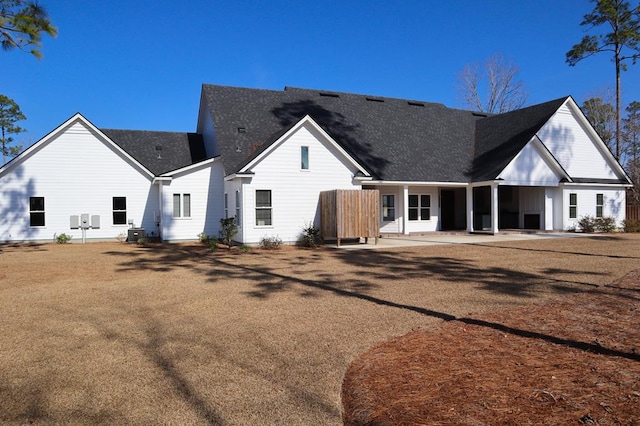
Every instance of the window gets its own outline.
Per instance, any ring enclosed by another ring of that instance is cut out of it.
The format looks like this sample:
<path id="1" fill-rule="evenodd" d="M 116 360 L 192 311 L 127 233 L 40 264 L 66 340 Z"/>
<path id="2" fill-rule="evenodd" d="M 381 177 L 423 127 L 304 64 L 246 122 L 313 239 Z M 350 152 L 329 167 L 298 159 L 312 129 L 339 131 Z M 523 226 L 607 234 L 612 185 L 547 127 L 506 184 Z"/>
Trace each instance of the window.
<path id="1" fill-rule="evenodd" d="M 596 194 L 596 217 L 598 218 L 602 218 L 603 216 L 604 198 L 604 194 Z"/>
<path id="2" fill-rule="evenodd" d="M 395 219 L 394 195 L 382 195 L 383 217 L 383 221 L 394 221 Z"/>
<path id="3" fill-rule="evenodd" d="M 224 193 L 224 217 L 226 218 L 230 217 L 228 215 L 228 194 L 226 193 Z"/>
<path id="4" fill-rule="evenodd" d="M 30 226 L 34 227 L 39 226 L 45 226 L 45 212 L 44 197 L 30 197 Z"/>
<path id="5" fill-rule="evenodd" d="M 126 197 L 112 197 L 112 206 L 113 214 L 112 212 L 113 221 L 113 225 L 127 225 L 126 202 Z"/>
<path id="6" fill-rule="evenodd" d="M 190 194 L 173 194 L 173 218 L 187 218 L 191 217 Z"/>
<path id="7" fill-rule="evenodd" d="M 271 190 L 256 190 L 256 226 L 272 226 L 272 205 Z"/>
<path id="8" fill-rule="evenodd" d="M 309 168 L 309 147 L 307 146 L 301 146 L 301 169 L 304 170 L 308 170 Z"/>
<path id="9" fill-rule="evenodd" d="M 430 212 L 430 195 L 409 195 L 409 221 L 426 220 L 430 220 L 431 217 Z"/>
<path id="10" fill-rule="evenodd" d="M 573 219 L 577 218 L 577 194 L 575 193 L 570 193 L 569 196 L 569 218 Z"/>
<path id="11" fill-rule="evenodd" d="M 236 223 L 239 227 L 241 223 L 240 208 L 240 191 L 236 189 L 235 196 L 235 206 L 236 214 L 235 212 Z"/>

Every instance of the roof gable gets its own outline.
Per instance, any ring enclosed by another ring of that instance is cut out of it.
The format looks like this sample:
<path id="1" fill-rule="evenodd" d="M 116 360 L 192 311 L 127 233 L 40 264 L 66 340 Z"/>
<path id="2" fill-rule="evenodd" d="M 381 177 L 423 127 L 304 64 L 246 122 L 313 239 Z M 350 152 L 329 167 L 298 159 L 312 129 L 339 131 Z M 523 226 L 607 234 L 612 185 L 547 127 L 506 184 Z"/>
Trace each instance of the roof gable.
<path id="1" fill-rule="evenodd" d="M 563 97 L 555 100 L 502 114 L 487 117 L 477 122 L 475 140 L 475 154 L 468 175 L 474 181 L 483 181 L 494 180 L 533 138 L 536 134 L 569 97 Z"/>
<path id="2" fill-rule="evenodd" d="M 506 184 L 520 186 L 556 186 L 562 179 L 569 180 L 569 177 L 557 161 L 540 141 L 537 137 L 534 137 L 515 157 L 505 168 L 498 177 Z"/>
<path id="3" fill-rule="evenodd" d="M 356 168 L 365 176 L 369 176 L 369 172 L 350 155 L 308 115 L 295 123 L 285 128 L 272 137 L 270 141 L 267 141 L 254 152 L 254 154 L 247 158 L 244 165 L 241 166 L 238 173 L 246 173 L 251 171 L 251 168 L 274 150 L 286 139 L 300 130 L 304 126 L 309 126 L 320 134 L 324 141 L 338 152 L 342 157 L 346 161 Z"/>
<path id="4" fill-rule="evenodd" d="M 0 169 L 0 176 L 24 161 L 55 140 L 59 136 L 79 123 L 106 145 L 146 176 L 151 177 L 153 176 L 152 172 L 136 159 L 114 142 L 80 113 L 77 113 L 38 141 L 2 167 Z"/>

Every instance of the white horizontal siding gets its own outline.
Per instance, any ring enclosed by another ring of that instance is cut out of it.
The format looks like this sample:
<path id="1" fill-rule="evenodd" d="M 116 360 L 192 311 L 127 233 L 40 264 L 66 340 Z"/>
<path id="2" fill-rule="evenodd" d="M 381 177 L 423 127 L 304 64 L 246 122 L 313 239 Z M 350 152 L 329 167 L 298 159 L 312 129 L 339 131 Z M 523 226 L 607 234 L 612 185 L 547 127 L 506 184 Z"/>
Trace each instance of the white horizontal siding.
<path id="1" fill-rule="evenodd" d="M 353 176 L 357 171 L 311 124 L 304 124 L 294 133 L 279 143 L 277 147 L 251 169 L 256 175 L 242 188 L 244 207 L 243 228 L 244 242 L 257 243 L 264 237 L 278 237 L 285 242 L 295 242 L 301 234 L 304 227 L 310 224 L 320 227 L 319 194 L 323 190 L 340 189 L 358 189 L 362 186 L 353 183 Z M 260 227 L 255 225 L 255 190 L 272 190 L 272 215 L 273 225 L 269 227 Z M 301 161 L 300 154 L 301 146 L 309 146 L 309 170 L 301 170 Z"/>
<path id="2" fill-rule="evenodd" d="M 158 197 L 150 178 L 124 158 L 107 142 L 103 140 L 81 121 L 75 121 L 69 127 L 35 149 L 28 157 L 16 159 L 16 163 L 0 179 L 0 240 L 51 240 L 55 234 L 66 233 L 71 235 L 77 240 L 81 238 L 81 230 L 70 230 L 70 216 L 84 214 L 99 215 L 101 228 L 87 230 L 87 238 L 110 239 L 127 230 L 128 225 L 112 225 L 112 196 L 126 197 L 127 218 L 139 226 L 144 227 L 148 233 L 155 232 L 154 214 L 158 213 Z M 29 227 L 29 198 L 33 196 L 45 198 L 45 227 Z"/>
<path id="3" fill-rule="evenodd" d="M 604 152 L 599 149 L 595 142 L 581 125 L 576 116 L 567 105 L 563 105 L 558 111 L 538 133 L 542 142 L 572 178 L 614 179 L 618 178 Z"/>
<path id="4" fill-rule="evenodd" d="M 568 185 L 563 188 L 563 214 L 565 229 L 578 228 L 579 219 L 585 216 L 596 217 L 596 206 L 597 194 L 603 194 L 604 200 L 603 217 L 614 217 L 618 226 L 622 226 L 622 222 L 625 218 L 626 211 L 626 194 L 624 189 L 613 189 L 606 187 L 594 187 L 586 188 L 577 186 L 573 187 Z M 571 193 L 577 193 L 577 218 L 573 219 L 569 218 L 569 205 Z"/>
<path id="5" fill-rule="evenodd" d="M 541 155 L 535 143 L 533 141 L 528 144 L 522 150 L 500 174 L 498 178 L 503 179 L 505 185 L 524 186 L 556 186 L 561 178 L 554 172 L 551 166 Z"/>
<path id="6" fill-rule="evenodd" d="M 223 196 L 223 168 L 221 162 L 215 161 L 214 162 L 173 177 L 172 181 L 162 186 L 162 212 L 162 238 L 169 241 L 184 240 L 195 240 L 199 233 L 203 232 L 208 235 L 218 236 L 219 222 L 224 215 Z M 190 217 L 173 218 L 173 194 L 190 194 L 191 206 L 191 213 Z"/>

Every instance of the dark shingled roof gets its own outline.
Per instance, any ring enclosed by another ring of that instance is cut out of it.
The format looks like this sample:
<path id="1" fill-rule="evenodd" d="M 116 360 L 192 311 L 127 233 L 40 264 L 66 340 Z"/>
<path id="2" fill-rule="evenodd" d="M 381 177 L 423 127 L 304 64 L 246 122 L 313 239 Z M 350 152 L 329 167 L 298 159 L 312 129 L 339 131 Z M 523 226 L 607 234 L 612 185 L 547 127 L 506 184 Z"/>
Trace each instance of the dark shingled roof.
<path id="1" fill-rule="evenodd" d="M 450 109 L 441 104 L 315 90 L 286 87 L 284 91 L 277 91 L 223 86 L 203 85 L 203 99 L 211 112 L 222 161 L 227 175 L 239 171 L 256 152 L 263 149 L 307 114 L 377 179 L 392 181 L 420 181 L 465 182 L 470 180 L 467 174 L 473 156 L 475 122 L 483 118 L 468 111 Z"/>
<path id="2" fill-rule="evenodd" d="M 156 176 L 202 161 L 206 158 L 202 136 L 194 133 L 148 131 L 128 130 L 99 129 L 121 148 L 139 162 Z"/>
<path id="3" fill-rule="evenodd" d="M 468 174 L 472 181 L 483 181 L 495 179 L 499 174 L 524 147 L 569 97 L 564 97 L 555 100 L 525 108 L 497 115 L 490 116 L 477 122 L 476 131 L 476 137 L 475 154 Z"/>

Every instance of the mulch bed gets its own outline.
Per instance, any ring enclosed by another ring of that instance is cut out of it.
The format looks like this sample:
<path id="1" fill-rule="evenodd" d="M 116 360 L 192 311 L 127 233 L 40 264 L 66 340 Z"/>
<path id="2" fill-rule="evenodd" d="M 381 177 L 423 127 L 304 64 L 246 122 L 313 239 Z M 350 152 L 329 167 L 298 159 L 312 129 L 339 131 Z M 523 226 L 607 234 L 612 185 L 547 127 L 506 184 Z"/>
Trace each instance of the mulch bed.
<path id="1" fill-rule="evenodd" d="M 347 371 L 342 388 L 343 418 L 346 425 L 447 424 L 471 425 L 542 424 L 588 425 L 640 425 L 640 269 L 607 286 L 599 286 L 555 301 L 449 321 L 434 330 L 416 330 L 375 347 L 355 360 Z"/>

